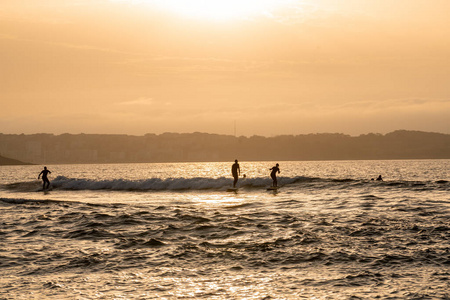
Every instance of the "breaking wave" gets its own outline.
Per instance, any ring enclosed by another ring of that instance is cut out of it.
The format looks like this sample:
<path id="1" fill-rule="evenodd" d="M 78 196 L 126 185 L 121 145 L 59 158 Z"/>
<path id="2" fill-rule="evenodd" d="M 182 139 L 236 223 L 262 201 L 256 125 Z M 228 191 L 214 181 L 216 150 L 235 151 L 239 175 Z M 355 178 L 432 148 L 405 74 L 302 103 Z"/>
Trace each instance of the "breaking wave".
<path id="1" fill-rule="evenodd" d="M 225 190 L 231 186 L 232 180 L 226 177 L 212 178 L 201 177 L 187 178 L 153 178 L 136 180 L 118 179 L 101 180 L 77 178 L 70 178 L 63 176 L 57 176 L 51 183 L 52 189 L 67 190 L 102 190 L 125 191 L 172 191 L 195 190 Z M 365 186 L 369 184 L 379 187 L 394 188 L 433 189 L 446 190 L 450 190 L 450 183 L 444 180 L 434 181 L 387 181 L 379 182 L 366 179 L 362 180 L 346 178 L 336 179 L 297 176 L 295 177 L 279 177 L 279 185 L 295 188 L 314 188 L 318 189 L 327 188 L 354 188 L 358 186 Z M 239 188 L 250 189 L 270 186 L 272 182 L 270 178 L 257 177 L 240 179 L 238 183 Z M 38 181 L 30 181 L 28 182 L 18 182 L 5 185 L 5 189 L 10 190 L 27 192 L 39 189 L 42 184 Z"/>

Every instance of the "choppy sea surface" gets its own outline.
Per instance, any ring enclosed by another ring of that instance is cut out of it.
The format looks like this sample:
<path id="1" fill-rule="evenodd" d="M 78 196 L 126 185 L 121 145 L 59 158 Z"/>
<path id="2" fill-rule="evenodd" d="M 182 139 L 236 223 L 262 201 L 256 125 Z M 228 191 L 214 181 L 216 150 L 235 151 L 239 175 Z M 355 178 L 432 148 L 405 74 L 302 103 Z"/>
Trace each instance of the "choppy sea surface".
<path id="1" fill-rule="evenodd" d="M 43 166 L 0 166 L 0 299 L 450 299 L 450 160 L 396 160 L 392 161 L 356 161 L 280 162 L 279 191 L 267 191 L 271 183 L 268 170 L 277 162 L 240 162 L 241 175 L 238 192 L 228 192 L 232 182 L 231 163 L 122 164 L 100 165 L 49 165 L 51 185 L 50 191 L 39 191 L 42 186 L 37 177 Z M 385 181 L 370 180 L 381 174 Z"/>

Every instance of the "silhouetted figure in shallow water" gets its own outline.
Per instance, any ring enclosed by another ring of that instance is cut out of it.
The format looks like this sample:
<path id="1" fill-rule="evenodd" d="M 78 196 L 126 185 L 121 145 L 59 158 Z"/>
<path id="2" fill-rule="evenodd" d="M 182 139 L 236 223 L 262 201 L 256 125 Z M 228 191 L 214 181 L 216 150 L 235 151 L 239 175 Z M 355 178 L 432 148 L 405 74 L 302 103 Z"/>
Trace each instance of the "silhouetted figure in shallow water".
<path id="1" fill-rule="evenodd" d="M 235 188 L 238 181 L 238 180 L 240 173 L 240 167 L 238 163 L 238 160 L 236 159 L 234 164 L 232 166 L 232 176 L 234 177 L 233 188 Z"/>
<path id="2" fill-rule="evenodd" d="M 50 184 L 50 180 L 49 182 L 47 175 L 50 173 L 51 175 L 51 171 L 48 170 L 47 167 L 44 167 L 44 170 L 41 171 L 38 177 L 39 180 L 41 175 L 42 175 L 43 185 L 43 190 L 48 189 Z M 47 188 L 46 186 L 47 184 Z"/>
<path id="3" fill-rule="evenodd" d="M 279 165 L 277 162 L 276 166 L 275 166 L 268 170 L 271 170 L 271 174 L 270 175 L 273 181 L 273 187 L 277 187 L 277 179 L 276 174 L 277 172 L 280 173 Z"/>
<path id="4" fill-rule="evenodd" d="M 383 176 L 379 175 L 376 180 L 379 181 L 383 181 L 382 177 Z"/>

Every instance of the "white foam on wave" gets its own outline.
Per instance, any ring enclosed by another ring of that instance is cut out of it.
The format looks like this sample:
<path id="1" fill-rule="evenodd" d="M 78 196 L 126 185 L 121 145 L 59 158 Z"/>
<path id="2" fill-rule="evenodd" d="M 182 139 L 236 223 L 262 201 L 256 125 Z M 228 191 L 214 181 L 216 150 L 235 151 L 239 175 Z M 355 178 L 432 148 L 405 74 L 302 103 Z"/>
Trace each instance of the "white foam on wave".
<path id="1" fill-rule="evenodd" d="M 149 191 L 153 190 L 158 191 L 170 190 L 174 191 L 179 190 L 224 190 L 228 188 L 232 185 L 232 178 L 227 177 L 211 178 L 202 177 L 186 178 L 181 177 L 177 178 L 168 178 L 164 179 L 158 178 L 141 179 L 137 180 L 121 179 L 108 179 L 100 180 L 84 178 L 70 178 L 63 176 L 59 176 L 50 182 L 53 189 L 68 190 L 99 190 L 132 191 Z M 272 179 L 265 177 L 256 177 L 252 178 L 240 178 L 238 182 L 238 187 L 243 188 L 258 188 L 270 186 L 272 183 Z M 6 185 L 6 189 L 26 192 L 27 191 L 34 191 L 41 186 L 39 182 L 34 181 L 32 182 L 20 182 Z M 317 180 L 317 178 L 313 178 L 299 176 L 295 177 L 278 177 L 278 185 L 288 185 L 297 183 L 308 182 Z"/>
<path id="2" fill-rule="evenodd" d="M 61 189 L 74 190 L 194 190 L 217 189 L 221 189 L 228 188 L 232 182 L 230 178 L 221 177 L 219 178 L 206 178 L 202 177 L 190 178 L 169 178 L 165 179 L 155 178 L 136 180 L 115 179 L 109 180 L 96 180 L 86 179 L 68 178 L 63 176 L 59 176 L 54 180 L 52 182 L 53 187 Z M 253 179 L 251 185 L 257 186 L 267 184 L 267 179 Z M 247 180 L 241 180 L 246 182 L 251 183 Z"/>
<path id="3" fill-rule="evenodd" d="M 194 178 L 168 178 L 166 179 L 154 178 L 138 180 L 113 179 L 109 180 L 96 180 L 88 179 L 68 178 L 63 176 L 59 176 L 51 182 L 54 188 L 70 190 L 160 190 L 193 190 L 224 189 L 229 188 L 232 183 L 232 179 L 223 177 L 215 178 L 196 177 Z M 238 183 L 238 187 L 251 188 L 264 187 L 270 185 L 273 181 L 269 178 L 265 178 L 257 177 L 255 178 L 248 178 L 240 179 Z M 301 181 L 308 181 L 312 178 L 302 177 L 280 177 L 278 182 L 284 185 L 295 183 Z"/>
<path id="4" fill-rule="evenodd" d="M 59 176 L 50 182 L 53 189 L 66 190 L 103 190 L 126 191 L 171 191 L 194 190 L 225 190 L 231 187 L 232 183 L 232 179 L 228 177 L 210 178 L 205 177 L 183 178 L 184 177 L 160 179 L 162 178 L 153 178 L 133 180 L 127 179 L 104 179 L 70 178 L 63 176 Z M 304 184 L 313 185 L 315 189 L 326 188 L 330 188 L 330 186 L 343 186 L 347 188 L 362 184 L 374 184 L 384 186 L 397 186 L 400 188 L 417 188 L 422 186 L 416 182 L 400 181 L 394 181 L 378 182 L 367 180 L 343 179 L 329 179 L 298 176 L 294 177 L 278 177 L 278 186 L 293 186 L 297 185 L 304 186 Z M 255 177 L 253 178 L 240 178 L 237 185 L 240 188 L 249 189 L 266 187 L 272 185 L 272 179 L 265 177 Z M 21 182 L 5 185 L 6 190 L 11 190 L 24 192 L 35 191 L 40 188 L 40 183 L 36 181 L 31 182 Z M 441 184 L 424 182 L 420 183 L 430 188 L 448 189 L 449 184 Z"/>

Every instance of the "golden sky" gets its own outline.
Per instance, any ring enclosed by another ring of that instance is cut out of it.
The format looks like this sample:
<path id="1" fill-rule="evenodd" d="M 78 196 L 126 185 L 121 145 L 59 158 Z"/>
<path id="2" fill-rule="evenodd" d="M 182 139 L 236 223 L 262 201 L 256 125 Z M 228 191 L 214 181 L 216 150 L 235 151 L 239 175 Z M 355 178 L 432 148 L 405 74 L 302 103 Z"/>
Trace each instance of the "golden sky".
<path id="1" fill-rule="evenodd" d="M 2 0 L 0 6 L 0 133 L 114 133 L 140 135 L 147 133 L 180 132 L 199 132 L 234 134 L 234 123 L 238 135 L 272 135 L 337 132 L 355 135 L 372 132 L 384 133 L 399 129 L 416 130 L 450 133 L 450 1 L 442 0 L 194 0 Z"/>

